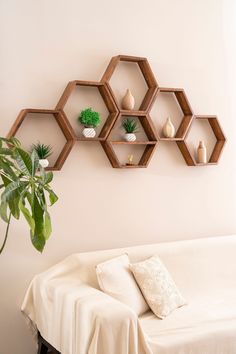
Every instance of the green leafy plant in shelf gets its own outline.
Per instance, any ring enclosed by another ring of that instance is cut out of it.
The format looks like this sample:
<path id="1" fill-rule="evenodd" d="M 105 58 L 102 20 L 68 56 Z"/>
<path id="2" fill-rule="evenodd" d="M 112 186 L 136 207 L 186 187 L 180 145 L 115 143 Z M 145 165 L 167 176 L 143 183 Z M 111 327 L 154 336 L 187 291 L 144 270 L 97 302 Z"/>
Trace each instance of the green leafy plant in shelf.
<path id="1" fill-rule="evenodd" d="M 127 142 L 134 142 L 136 140 L 136 136 L 135 133 L 138 132 L 137 120 L 131 118 L 127 118 L 122 121 L 122 128 L 123 128 L 125 132 L 125 136 L 124 137 Z"/>
<path id="2" fill-rule="evenodd" d="M 52 149 L 51 145 L 46 145 L 42 143 L 38 142 L 37 144 L 33 144 L 31 148 L 31 153 L 34 149 L 35 150 L 40 160 L 41 159 L 46 159 L 50 156 L 52 155 Z"/>
<path id="3" fill-rule="evenodd" d="M 133 134 L 138 132 L 138 128 L 137 121 L 135 119 L 129 118 L 127 118 L 122 121 L 122 128 L 124 129 L 125 133 L 129 134 Z"/>
<path id="4" fill-rule="evenodd" d="M 101 119 L 100 114 L 97 112 L 92 110 L 92 108 L 87 108 L 83 110 L 82 110 L 80 114 L 78 120 L 79 118 L 80 123 L 86 127 L 93 128 L 94 128 L 100 125 Z"/>
<path id="5" fill-rule="evenodd" d="M 50 215 L 48 211 L 48 206 L 53 204 L 59 199 L 51 187 L 51 183 L 53 179 L 53 172 L 46 172 L 42 167 L 39 170 L 39 157 L 35 149 L 30 153 L 22 149 L 19 141 L 14 138 L 8 139 L 0 138 L 0 178 L 2 183 L 0 185 L 1 192 L 0 211 L 0 217 L 6 224 L 6 230 L 3 242 L 0 248 L 0 255 L 6 244 L 9 232 L 9 228 L 12 216 L 18 220 L 22 214 L 27 222 L 30 230 L 31 241 L 33 245 L 38 251 L 42 252 L 47 241 L 52 231 Z"/>
<path id="6" fill-rule="evenodd" d="M 98 126 L 101 122 L 101 118 L 99 113 L 95 111 L 94 112 L 91 108 L 87 108 L 83 110 L 82 110 L 78 118 L 79 122 L 84 126 L 83 132 L 82 133 L 85 138 L 93 138 L 96 136 L 96 132 L 94 128 Z"/>

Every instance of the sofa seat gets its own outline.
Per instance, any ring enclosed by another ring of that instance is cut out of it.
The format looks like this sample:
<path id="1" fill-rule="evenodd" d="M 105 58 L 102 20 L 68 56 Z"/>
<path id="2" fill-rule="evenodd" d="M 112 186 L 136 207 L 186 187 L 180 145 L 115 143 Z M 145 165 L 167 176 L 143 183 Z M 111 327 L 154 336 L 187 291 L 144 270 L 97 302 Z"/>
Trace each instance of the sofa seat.
<path id="1" fill-rule="evenodd" d="M 151 312 L 144 314 L 140 319 L 142 328 L 147 336 L 150 347 L 155 354 L 219 354 L 236 353 L 236 296 L 235 292 L 230 292 L 223 288 L 222 291 L 198 298 L 193 298 L 189 300 L 189 304 L 175 311 L 164 320 L 160 320 Z"/>
<path id="2" fill-rule="evenodd" d="M 221 237 L 212 239 L 198 240 L 190 242 L 179 243 L 172 255 L 171 267 L 171 271 L 181 291 L 187 300 L 188 304 L 178 309 L 163 320 L 160 320 L 150 312 L 144 315 L 140 319 L 142 328 L 146 334 L 153 353 L 158 354 L 231 354 L 236 353 L 236 237 Z M 181 250 L 177 247 L 181 246 Z M 178 271 L 181 270 L 182 274 Z"/>

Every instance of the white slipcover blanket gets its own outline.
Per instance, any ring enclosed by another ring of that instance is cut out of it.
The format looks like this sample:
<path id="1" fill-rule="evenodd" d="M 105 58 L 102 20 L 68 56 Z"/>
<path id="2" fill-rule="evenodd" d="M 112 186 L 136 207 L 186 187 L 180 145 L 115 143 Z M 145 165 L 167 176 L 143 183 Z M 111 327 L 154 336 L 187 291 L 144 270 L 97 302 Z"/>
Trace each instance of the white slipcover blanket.
<path id="1" fill-rule="evenodd" d="M 70 256 L 60 263 L 34 278 L 27 292 L 21 309 L 34 328 L 39 330 L 42 336 L 63 354 L 236 354 L 236 236 L 223 236 L 187 241 L 182 241 L 86 253 L 77 254 Z M 95 272 L 95 266 L 99 263 L 125 253 L 129 254 L 131 262 L 143 260 L 157 253 L 170 272 L 183 295 L 187 299 L 188 304 L 176 310 L 162 321 L 149 312 L 138 318 L 130 308 L 98 290 L 98 285 Z"/>

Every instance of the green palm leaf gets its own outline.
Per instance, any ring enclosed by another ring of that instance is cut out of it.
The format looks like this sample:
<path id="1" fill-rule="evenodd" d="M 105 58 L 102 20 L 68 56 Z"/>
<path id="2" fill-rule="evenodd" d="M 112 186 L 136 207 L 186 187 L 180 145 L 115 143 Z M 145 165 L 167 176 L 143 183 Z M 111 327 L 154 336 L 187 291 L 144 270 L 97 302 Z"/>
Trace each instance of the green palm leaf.
<path id="1" fill-rule="evenodd" d="M 1 202 L 0 207 L 0 216 L 4 222 L 5 221 L 7 223 L 9 219 L 8 215 L 7 214 L 8 205 L 7 202 Z"/>
<path id="2" fill-rule="evenodd" d="M 45 238 L 47 241 L 50 236 L 52 231 L 51 220 L 49 213 L 46 210 L 44 220 L 45 236 Z"/>
<path id="3" fill-rule="evenodd" d="M 16 148 L 16 160 L 18 164 L 18 165 L 24 174 L 29 175 L 27 176 L 32 176 L 33 171 L 33 167 L 31 158 L 30 154 L 23 150 L 19 148 Z"/>
<path id="4" fill-rule="evenodd" d="M 37 153 L 34 149 L 31 154 L 32 170 L 32 176 L 34 176 L 37 171 L 37 170 L 39 166 L 39 158 Z"/>
<path id="5" fill-rule="evenodd" d="M 31 214 L 29 210 L 25 205 L 22 198 L 20 198 L 19 203 L 19 208 L 20 210 L 23 214 L 31 230 L 31 231 L 33 235 L 35 231 L 35 221 Z"/>
<path id="6" fill-rule="evenodd" d="M 6 186 L 6 187 L 1 197 L 2 201 L 7 202 L 11 201 L 12 200 L 16 197 L 17 197 L 24 187 L 25 183 L 20 181 L 14 181 L 10 183 Z"/>
<path id="7" fill-rule="evenodd" d="M 34 191 L 33 196 L 32 216 L 35 222 L 35 227 L 33 232 L 31 229 L 31 239 L 32 243 L 37 250 L 41 252 L 43 251 L 45 245 L 46 239 L 45 241 L 44 222 L 44 211 L 41 206 L 38 200 L 36 193 Z"/>

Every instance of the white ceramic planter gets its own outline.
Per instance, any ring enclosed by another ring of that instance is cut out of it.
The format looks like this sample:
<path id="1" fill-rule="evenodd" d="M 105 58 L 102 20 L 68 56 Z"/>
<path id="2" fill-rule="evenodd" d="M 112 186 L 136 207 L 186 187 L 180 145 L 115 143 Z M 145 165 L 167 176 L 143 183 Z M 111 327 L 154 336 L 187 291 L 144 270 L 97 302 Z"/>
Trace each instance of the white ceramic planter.
<path id="1" fill-rule="evenodd" d="M 136 140 L 136 135 L 133 133 L 126 133 L 125 136 L 125 140 L 129 142 L 132 142 Z"/>
<path id="2" fill-rule="evenodd" d="M 49 165 L 49 161 L 46 159 L 39 159 L 39 165 L 44 168 L 48 167 Z"/>
<path id="3" fill-rule="evenodd" d="M 94 128 L 84 128 L 82 132 L 83 136 L 86 138 L 94 138 L 96 136 L 96 132 Z"/>

